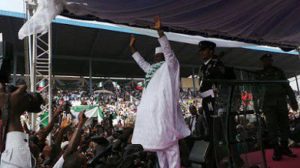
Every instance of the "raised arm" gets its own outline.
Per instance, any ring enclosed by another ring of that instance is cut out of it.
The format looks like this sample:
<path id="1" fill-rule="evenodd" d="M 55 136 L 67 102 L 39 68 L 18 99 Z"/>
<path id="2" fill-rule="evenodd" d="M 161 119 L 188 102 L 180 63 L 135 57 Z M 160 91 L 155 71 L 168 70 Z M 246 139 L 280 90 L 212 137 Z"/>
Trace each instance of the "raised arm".
<path id="1" fill-rule="evenodd" d="M 61 143 L 63 139 L 64 134 L 67 129 L 70 125 L 71 124 L 70 120 L 65 117 L 62 122 L 60 126 L 60 127 L 59 131 L 55 137 L 54 143 L 51 146 L 52 148 L 50 157 L 51 161 L 55 161 L 55 157 L 56 159 L 57 157 L 61 152 L 62 151 L 61 147 Z"/>
<path id="2" fill-rule="evenodd" d="M 62 107 L 60 105 L 55 111 L 53 116 L 50 122 L 45 128 L 41 129 L 37 132 L 38 137 L 40 140 L 44 140 L 53 129 L 54 125 L 54 124 L 57 120 L 59 116 L 59 115 L 62 111 Z"/>
<path id="3" fill-rule="evenodd" d="M 132 54 L 132 56 L 137 63 L 144 72 L 147 73 L 150 68 L 150 64 L 146 61 L 144 59 L 136 49 L 135 44 L 136 39 L 135 38 L 132 34 L 130 41 L 130 46 L 129 44 Z"/>
<path id="4" fill-rule="evenodd" d="M 159 39 L 158 40 L 162 49 L 162 51 L 164 55 L 166 61 L 169 62 L 174 62 L 171 60 L 177 60 L 174 53 L 171 48 L 170 44 L 166 36 L 161 28 L 161 21 L 159 16 L 156 16 L 154 19 L 155 23 L 154 27 L 157 31 L 159 36 Z"/>
<path id="5" fill-rule="evenodd" d="M 27 126 L 26 121 L 23 125 L 23 128 L 26 134 L 27 133 L 29 135 L 30 135 L 30 131 Z"/>
<path id="6" fill-rule="evenodd" d="M 65 118 L 63 118 L 61 123 L 59 131 L 54 141 L 54 143 L 58 145 L 59 146 L 60 146 L 63 138 L 63 136 L 67 128 L 70 126 L 71 122 L 66 116 Z"/>
<path id="7" fill-rule="evenodd" d="M 78 147 L 80 142 L 81 136 L 80 132 L 84 124 L 87 119 L 84 114 L 84 112 L 81 112 L 79 115 L 79 121 L 77 127 L 73 133 L 72 137 L 66 150 L 63 155 L 64 160 L 68 155 L 69 155 L 76 151 Z"/>

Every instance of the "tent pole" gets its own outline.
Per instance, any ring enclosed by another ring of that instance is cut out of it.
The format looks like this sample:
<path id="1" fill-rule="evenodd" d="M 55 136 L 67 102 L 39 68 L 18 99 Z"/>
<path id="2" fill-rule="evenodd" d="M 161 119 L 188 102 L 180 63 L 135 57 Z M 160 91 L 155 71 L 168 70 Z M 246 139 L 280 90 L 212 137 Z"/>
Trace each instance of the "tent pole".
<path id="1" fill-rule="evenodd" d="M 295 75 L 295 79 L 297 88 L 297 95 L 299 95 L 299 87 L 297 75 Z"/>
<path id="2" fill-rule="evenodd" d="M 130 94 L 130 102 L 132 103 L 133 102 L 133 98 L 131 94 L 132 93 L 128 93 Z M 132 77 L 131 80 L 131 84 L 130 88 L 132 89 L 132 88 L 134 81 Z M 131 91 L 132 91 L 132 90 L 131 89 Z"/>
<path id="3" fill-rule="evenodd" d="M 30 76 L 31 82 L 30 87 L 31 85 L 30 91 L 32 92 L 36 92 L 36 64 L 37 48 L 37 36 L 38 35 L 34 34 L 32 36 L 31 57 L 31 61 L 30 68 L 31 66 Z M 31 113 L 32 130 L 35 131 L 37 129 L 36 126 L 36 115 L 33 113 Z"/>
<path id="4" fill-rule="evenodd" d="M 53 100 L 53 86 L 52 69 L 52 26 L 50 25 L 48 32 L 48 77 L 47 75 L 48 79 L 48 100 Z M 52 119 L 53 113 L 52 105 L 52 101 L 49 101 L 48 104 L 48 122 L 50 123 Z M 52 140 L 52 132 L 50 132 L 47 138 L 50 144 L 51 144 Z"/>
<path id="5" fill-rule="evenodd" d="M 13 66 L 13 84 L 16 85 L 16 79 L 17 65 L 17 56 L 14 52 L 13 59 L 13 63 L 14 61 Z"/>
<path id="6" fill-rule="evenodd" d="M 244 76 L 242 70 L 238 70 L 240 71 L 240 76 L 241 80 L 244 80 Z"/>
<path id="7" fill-rule="evenodd" d="M 240 71 L 240 77 L 243 82 L 244 79 L 244 74 L 242 70 L 238 70 Z M 243 85 L 242 87 L 242 91 L 245 91 L 245 86 Z"/>
<path id="8" fill-rule="evenodd" d="M 197 97 L 196 96 L 196 92 L 195 81 L 195 70 L 193 67 L 192 71 L 192 75 L 193 87 L 193 98 Z"/>
<path id="9" fill-rule="evenodd" d="M 91 96 L 93 93 L 93 88 L 92 84 L 93 86 L 92 81 L 92 61 L 90 58 L 89 63 L 89 92 Z"/>

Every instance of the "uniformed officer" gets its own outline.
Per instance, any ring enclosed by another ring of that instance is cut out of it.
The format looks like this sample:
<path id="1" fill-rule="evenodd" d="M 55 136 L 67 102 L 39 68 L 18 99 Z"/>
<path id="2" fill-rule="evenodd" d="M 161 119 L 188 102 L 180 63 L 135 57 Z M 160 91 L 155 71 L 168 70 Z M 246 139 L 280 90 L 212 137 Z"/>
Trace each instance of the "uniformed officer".
<path id="1" fill-rule="evenodd" d="M 200 78 L 200 94 L 202 98 L 202 105 L 204 112 L 208 125 L 209 137 L 212 138 L 212 131 L 213 121 L 211 115 L 213 115 L 214 111 L 213 106 L 214 108 L 215 96 L 216 98 L 215 92 L 217 88 L 215 84 L 205 80 L 222 79 L 224 78 L 225 70 L 225 68 L 222 62 L 215 56 L 214 52 L 216 45 L 215 43 L 208 41 L 201 41 L 199 44 L 199 53 L 202 59 L 203 59 L 203 63 L 201 66 L 199 74 Z"/>
<path id="2" fill-rule="evenodd" d="M 225 72 L 225 68 L 223 64 L 217 57 L 214 53 L 216 45 L 215 43 L 208 41 L 202 41 L 200 42 L 199 43 L 199 53 L 203 61 L 203 63 L 200 68 L 199 74 L 200 78 L 200 94 L 202 98 L 202 105 L 205 117 L 207 121 L 208 129 L 208 140 L 210 141 L 211 147 L 208 154 L 207 159 L 210 160 L 208 164 L 209 166 L 207 167 L 216 167 L 214 158 L 213 147 L 213 120 L 212 115 L 214 115 L 214 108 L 216 93 L 217 85 L 207 80 L 222 79 L 224 78 Z"/>
<path id="3" fill-rule="evenodd" d="M 286 77 L 283 71 L 279 68 L 272 65 L 273 61 L 271 54 L 264 54 L 260 59 L 263 65 L 263 69 L 257 73 L 259 80 L 279 80 L 286 81 L 286 83 L 281 83 L 266 85 L 265 90 L 263 97 L 263 111 L 266 117 L 267 126 L 269 133 L 270 138 L 274 151 L 272 159 L 277 161 L 281 159 L 282 155 L 286 155 L 290 157 L 297 157 L 288 147 L 288 139 L 290 130 L 289 129 L 289 123 L 287 103 L 287 96 L 289 99 L 289 103 L 291 107 L 294 111 L 298 111 L 298 104 L 294 93 L 290 86 Z M 279 137 L 281 142 L 279 146 Z"/>

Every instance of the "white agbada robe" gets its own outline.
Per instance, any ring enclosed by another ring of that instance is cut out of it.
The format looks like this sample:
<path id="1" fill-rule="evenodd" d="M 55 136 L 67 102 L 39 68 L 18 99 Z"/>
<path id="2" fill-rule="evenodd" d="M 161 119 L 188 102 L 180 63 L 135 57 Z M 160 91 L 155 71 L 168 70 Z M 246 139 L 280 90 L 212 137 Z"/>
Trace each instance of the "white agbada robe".
<path id="1" fill-rule="evenodd" d="M 141 144 L 145 150 L 152 151 L 163 150 L 175 144 L 178 140 L 190 135 L 190 131 L 185 123 L 182 112 L 179 105 L 180 79 L 180 65 L 174 53 L 171 49 L 169 42 L 166 36 L 164 36 L 158 39 L 158 40 L 162 48 L 162 51 L 165 57 L 165 61 L 155 73 L 145 89 L 144 89 L 140 103 L 137 109 L 137 113 L 132 141 L 133 144 Z M 146 73 L 150 69 L 151 65 L 145 61 L 137 51 L 132 56 L 138 64 Z"/>

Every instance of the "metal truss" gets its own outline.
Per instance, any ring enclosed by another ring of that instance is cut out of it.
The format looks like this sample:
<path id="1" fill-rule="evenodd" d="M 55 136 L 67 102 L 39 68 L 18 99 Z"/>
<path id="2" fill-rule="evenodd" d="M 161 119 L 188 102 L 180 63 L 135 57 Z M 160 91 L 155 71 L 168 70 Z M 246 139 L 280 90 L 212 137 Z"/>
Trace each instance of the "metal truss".
<path id="1" fill-rule="evenodd" d="M 30 90 L 33 92 L 38 92 L 42 95 L 45 100 L 46 104 L 42 107 L 43 111 L 40 114 L 48 112 L 48 117 L 46 117 L 41 120 L 37 121 L 37 114 L 31 114 L 31 130 L 35 130 L 39 129 L 39 125 L 45 120 L 48 119 L 50 123 L 52 113 L 52 96 L 53 98 L 52 91 L 52 41 L 51 26 L 46 34 L 34 34 L 28 38 L 28 44 L 29 49 L 28 51 L 29 59 L 30 81 Z M 26 5 L 27 17 L 28 21 L 33 15 L 38 5 L 37 0 L 25 0 Z M 46 84 L 43 87 L 39 87 L 42 83 Z"/>

